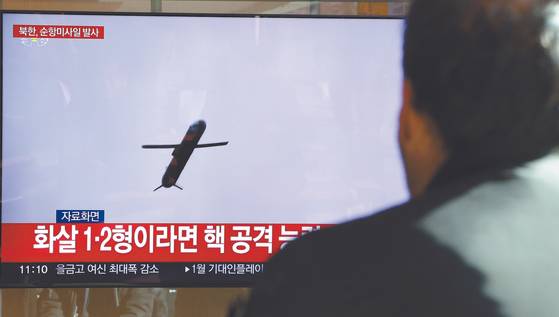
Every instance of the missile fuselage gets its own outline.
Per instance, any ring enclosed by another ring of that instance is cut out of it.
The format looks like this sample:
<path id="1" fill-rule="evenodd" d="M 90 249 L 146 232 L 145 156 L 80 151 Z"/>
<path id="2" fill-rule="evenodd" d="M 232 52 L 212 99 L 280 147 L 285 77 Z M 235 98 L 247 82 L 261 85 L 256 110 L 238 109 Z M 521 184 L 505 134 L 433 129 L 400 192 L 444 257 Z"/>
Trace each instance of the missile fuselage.
<path id="1" fill-rule="evenodd" d="M 185 166 L 201 138 L 206 128 L 206 125 L 204 121 L 200 120 L 192 124 L 188 129 L 179 146 L 174 149 L 172 153 L 173 157 L 162 178 L 162 187 L 169 188 L 175 185 Z"/>

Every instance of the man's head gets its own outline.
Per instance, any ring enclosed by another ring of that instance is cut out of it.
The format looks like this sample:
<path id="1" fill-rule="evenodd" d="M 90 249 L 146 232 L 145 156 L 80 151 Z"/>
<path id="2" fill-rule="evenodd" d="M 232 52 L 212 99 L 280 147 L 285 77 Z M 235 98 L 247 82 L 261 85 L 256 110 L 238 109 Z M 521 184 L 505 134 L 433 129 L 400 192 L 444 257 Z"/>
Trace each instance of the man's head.
<path id="1" fill-rule="evenodd" d="M 400 143 L 411 193 L 416 196 L 423 192 L 440 166 L 449 159 L 469 160 L 471 168 L 479 168 L 520 163 L 541 156 L 556 145 L 559 139 L 559 5 L 556 1 L 518 0 L 414 0 L 407 21 L 404 49 L 404 100 L 400 120 Z"/>

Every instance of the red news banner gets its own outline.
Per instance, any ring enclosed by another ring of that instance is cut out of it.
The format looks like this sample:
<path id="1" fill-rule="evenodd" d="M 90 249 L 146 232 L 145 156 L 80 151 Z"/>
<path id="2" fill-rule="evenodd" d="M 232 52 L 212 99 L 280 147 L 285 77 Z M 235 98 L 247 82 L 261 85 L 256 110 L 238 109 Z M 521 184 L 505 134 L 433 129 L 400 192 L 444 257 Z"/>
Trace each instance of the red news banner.
<path id="1" fill-rule="evenodd" d="M 58 25 L 27 25 L 15 24 L 13 27 L 13 38 L 45 38 L 68 39 L 104 39 L 104 26 L 80 26 Z"/>
<path id="2" fill-rule="evenodd" d="M 2 262 L 22 263 L 53 262 L 249 262 L 253 263 L 264 262 L 288 242 L 302 235 L 332 225 L 316 224 L 114 224 L 102 223 L 96 224 L 86 223 L 78 224 L 58 223 L 48 224 L 8 223 L 2 225 Z"/>

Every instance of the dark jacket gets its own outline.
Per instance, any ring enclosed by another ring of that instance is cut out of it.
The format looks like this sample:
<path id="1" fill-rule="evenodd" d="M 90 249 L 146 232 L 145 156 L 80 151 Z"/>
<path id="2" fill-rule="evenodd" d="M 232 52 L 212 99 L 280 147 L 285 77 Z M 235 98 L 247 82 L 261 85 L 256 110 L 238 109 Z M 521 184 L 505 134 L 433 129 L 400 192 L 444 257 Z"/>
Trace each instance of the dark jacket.
<path id="1" fill-rule="evenodd" d="M 451 162 L 445 166 L 422 197 L 365 218 L 314 233 L 292 243 L 269 262 L 263 277 L 256 285 L 249 303 L 237 312 L 246 317 L 289 316 L 454 316 L 559 317 L 559 158 L 550 155 L 515 168 L 470 169 L 467 164 Z"/>

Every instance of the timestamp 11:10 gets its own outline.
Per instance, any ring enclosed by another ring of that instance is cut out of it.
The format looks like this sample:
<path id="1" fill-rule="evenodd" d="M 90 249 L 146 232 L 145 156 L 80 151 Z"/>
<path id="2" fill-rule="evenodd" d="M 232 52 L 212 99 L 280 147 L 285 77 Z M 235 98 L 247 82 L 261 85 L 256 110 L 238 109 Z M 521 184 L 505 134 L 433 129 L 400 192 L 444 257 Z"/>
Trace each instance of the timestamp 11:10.
<path id="1" fill-rule="evenodd" d="M 46 274 L 48 271 L 48 266 L 43 264 L 44 265 L 23 265 L 19 266 L 20 272 L 22 275 L 27 274 Z"/>

